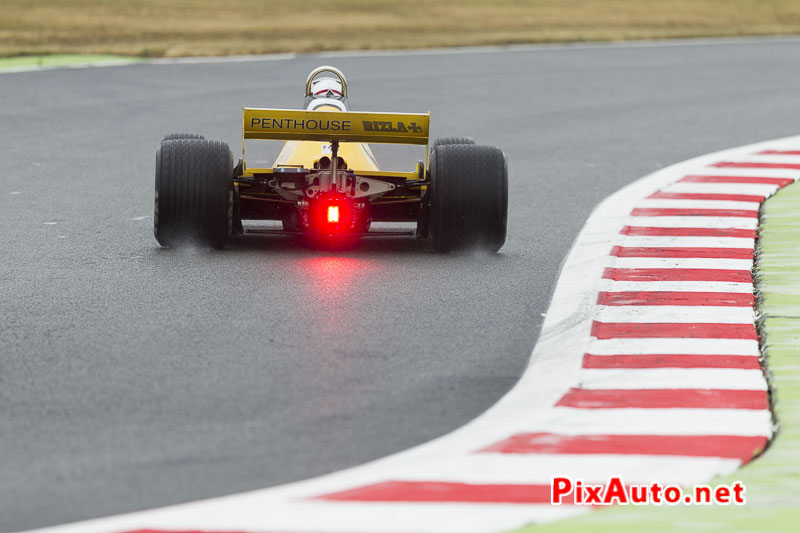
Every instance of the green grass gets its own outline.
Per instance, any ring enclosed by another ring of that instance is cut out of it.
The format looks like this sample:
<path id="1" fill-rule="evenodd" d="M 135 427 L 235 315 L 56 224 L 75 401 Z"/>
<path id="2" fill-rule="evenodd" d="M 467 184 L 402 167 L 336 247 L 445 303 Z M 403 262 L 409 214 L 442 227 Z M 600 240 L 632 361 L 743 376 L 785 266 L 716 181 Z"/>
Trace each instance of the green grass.
<path id="1" fill-rule="evenodd" d="M 99 64 L 110 62 L 129 62 L 137 60 L 126 56 L 100 55 L 83 55 L 65 54 L 63 55 L 57 55 L 21 56 L 4 58 L 0 58 L 0 70 L 27 67 L 50 67 Z"/>
<path id="2" fill-rule="evenodd" d="M 340 0 L 301 2 L 294 0 L 46 0 L 3 0 L 0 21 L 0 57 L 60 54 L 106 54 L 142 57 L 216 55 L 337 50 L 438 47 L 598 40 L 657 39 L 684 37 L 800 34 L 800 0 Z"/>
<path id="3" fill-rule="evenodd" d="M 669 533 L 680 531 L 689 533 L 768 532 L 795 532 L 800 530 L 800 184 L 787 187 L 766 202 L 763 213 L 757 265 L 758 288 L 762 314 L 761 329 L 766 349 L 767 365 L 770 374 L 775 415 L 780 425 L 777 436 L 763 455 L 730 476 L 713 480 L 712 484 L 729 484 L 735 480 L 742 480 L 746 486 L 747 505 L 743 506 L 683 507 L 641 507 L 623 506 L 599 510 L 591 514 L 543 526 L 524 528 L 520 533 L 597 533 L 604 532 L 627 533 Z"/>

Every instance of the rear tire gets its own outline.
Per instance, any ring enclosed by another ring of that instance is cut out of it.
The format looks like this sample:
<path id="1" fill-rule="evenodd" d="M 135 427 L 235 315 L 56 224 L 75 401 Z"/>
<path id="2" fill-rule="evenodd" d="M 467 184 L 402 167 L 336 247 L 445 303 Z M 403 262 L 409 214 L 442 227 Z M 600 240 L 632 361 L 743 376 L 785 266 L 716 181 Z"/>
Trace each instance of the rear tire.
<path id="1" fill-rule="evenodd" d="M 195 139 L 206 139 L 203 135 L 187 133 L 172 133 L 165 136 L 162 142 L 170 140 Z"/>
<path id="2" fill-rule="evenodd" d="M 499 148 L 477 145 L 456 144 L 452 145 L 440 145 L 431 155 L 429 197 L 428 201 L 429 233 L 433 248 L 439 252 L 455 252 L 476 249 L 496 253 L 505 242 L 507 225 L 508 182 L 506 157 Z"/>
<path id="3" fill-rule="evenodd" d="M 441 137 L 443 138 L 438 138 L 431 144 L 430 150 L 432 151 L 439 146 L 459 144 L 475 145 L 474 139 L 467 137 Z"/>
<path id="4" fill-rule="evenodd" d="M 193 243 L 216 248 L 224 247 L 232 231 L 234 204 L 234 192 L 232 175 L 233 155 L 227 143 L 198 139 L 183 139 L 163 141 L 156 154 L 154 221 L 154 231 L 156 239 L 162 246 L 173 247 L 186 243 Z"/>

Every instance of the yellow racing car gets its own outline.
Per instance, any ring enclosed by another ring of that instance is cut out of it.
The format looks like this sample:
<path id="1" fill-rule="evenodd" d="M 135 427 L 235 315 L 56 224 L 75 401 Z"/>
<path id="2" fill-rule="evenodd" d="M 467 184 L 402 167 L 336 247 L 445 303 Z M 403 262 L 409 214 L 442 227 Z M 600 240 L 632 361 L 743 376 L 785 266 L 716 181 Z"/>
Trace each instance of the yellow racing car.
<path id="1" fill-rule="evenodd" d="M 507 160 L 500 148 L 478 145 L 468 138 L 442 138 L 429 145 L 429 114 L 368 113 L 349 110 L 346 77 L 335 67 L 323 66 L 312 71 L 306 80 L 304 110 L 243 108 L 243 156 L 235 166 L 229 145 L 193 134 L 167 134 L 156 152 L 154 231 L 160 245 L 170 247 L 189 241 L 217 248 L 223 248 L 233 234 L 274 232 L 292 234 L 332 243 L 350 242 L 364 236 L 405 234 L 428 239 L 436 251 L 446 252 L 476 249 L 497 252 L 505 242 L 507 219 Z M 425 158 L 410 172 L 381 170 L 368 143 L 425 145 Z M 416 223 L 416 230 L 404 232 L 370 231 L 371 223 L 379 221 Z M 260 158 L 259 147 L 264 139 L 285 141 L 275 161 Z M 245 228 L 243 221 L 276 220 L 283 224 L 277 229 Z"/>

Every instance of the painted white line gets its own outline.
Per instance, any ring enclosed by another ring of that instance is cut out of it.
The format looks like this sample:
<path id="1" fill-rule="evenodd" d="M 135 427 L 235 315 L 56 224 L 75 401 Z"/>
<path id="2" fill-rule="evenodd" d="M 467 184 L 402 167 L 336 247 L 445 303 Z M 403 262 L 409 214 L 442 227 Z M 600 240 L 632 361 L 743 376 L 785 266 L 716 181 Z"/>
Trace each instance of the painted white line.
<path id="1" fill-rule="evenodd" d="M 757 341 L 746 339 L 609 339 L 601 340 L 595 339 L 588 348 L 589 352 L 596 355 L 605 355 L 628 354 L 632 355 L 649 354 L 686 354 L 709 355 L 747 355 L 758 356 L 760 353 Z"/>
<path id="2" fill-rule="evenodd" d="M 800 156 L 789 154 L 771 154 L 773 153 L 763 154 L 755 153 L 749 156 L 737 157 L 736 161 L 739 162 L 773 163 L 782 164 L 800 164 Z M 766 169 L 769 170 L 777 170 L 775 169 Z"/>
<path id="3" fill-rule="evenodd" d="M 760 202 L 731 201 L 711 200 L 679 199 L 644 199 L 636 204 L 636 208 L 674 208 L 687 209 L 691 208 L 702 209 L 723 209 L 746 210 L 758 210 L 760 206 Z"/>
<path id="4" fill-rule="evenodd" d="M 687 175 L 720 176 L 726 176 L 782 178 L 788 178 L 794 180 L 797 176 L 797 170 L 784 168 L 764 168 L 742 167 L 718 167 L 710 165 L 722 162 L 728 162 L 732 160 L 739 161 L 745 161 L 747 157 L 741 157 L 737 155 L 733 158 L 725 157 L 721 157 L 718 161 L 714 161 L 705 167 L 698 167 Z M 759 161 L 763 163 L 767 161 Z"/>
<path id="5" fill-rule="evenodd" d="M 336 502 L 293 502 L 289 505 L 268 510 L 268 519 L 274 531 L 289 532 L 330 531 L 334 533 L 373 533 L 376 527 L 388 533 L 406 533 L 410 531 L 422 533 L 483 533 L 494 530 L 505 531 L 516 529 L 530 523 L 547 523 L 588 512 L 576 506 L 561 506 L 526 504 L 381 503 Z M 224 531 L 227 526 L 229 531 L 264 531 L 258 529 L 265 519 L 265 513 L 249 513 L 242 515 L 232 515 L 231 510 L 223 508 L 219 513 L 205 512 L 191 520 L 171 520 L 166 524 L 171 529 L 181 531 L 190 530 L 192 524 L 199 522 L 204 524 L 204 531 Z M 218 515 L 230 516 L 229 520 L 221 520 Z"/>
<path id="6" fill-rule="evenodd" d="M 582 435 L 603 434 L 636 435 L 720 435 L 743 436 L 770 436 L 772 432 L 772 417 L 769 411 L 729 409 L 581 409 L 566 407 L 555 407 L 549 424 L 542 421 L 531 425 L 530 431 L 546 431 L 557 433 Z"/>
<path id="7" fill-rule="evenodd" d="M 754 249 L 755 238 L 718 237 L 650 236 L 621 236 L 619 245 L 627 247 L 675 247 L 680 248 L 684 247 L 693 248 L 736 248 L 740 249 L 745 248 Z"/>
<path id="8" fill-rule="evenodd" d="M 734 217 L 687 216 L 637 216 L 626 219 L 627 224 L 631 226 L 646 227 L 663 227 L 692 228 L 743 229 L 757 229 L 758 222 L 756 218 Z"/>
<path id="9" fill-rule="evenodd" d="M 659 258 L 619 257 L 612 266 L 618 268 L 671 268 L 694 269 L 714 269 L 737 270 L 751 270 L 753 265 L 753 260 L 692 258 Z"/>
<path id="10" fill-rule="evenodd" d="M 755 314 L 752 308 L 748 307 L 694 306 L 677 306 L 663 305 L 641 306 L 637 305 L 607 306 L 598 305 L 595 314 L 595 319 L 602 322 L 621 323 L 714 323 L 737 324 L 753 324 L 755 320 Z"/>
<path id="11" fill-rule="evenodd" d="M 704 183 L 676 182 L 661 189 L 665 192 L 674 193 L 724 194 L 739 194 L 769 196 L 775 193 L 779 189 L 778 185 L 772 185 L 732 183 Z"/>
<path id="12" fill-rule="evenodd" d="M 135 516 L 118 517 L 118 531 L 144 531 L 154 519 L 162 530 L 181 532 L 186 531 L 249 531 L 262 532 L 264 522 L 270 523 L 270 531 L 306 533 L 323 531 L 334 533 L 374 533 L 375 529 L 388 533 L 483 533 L 494 530 L 503 531 L 516 529 L 530 523 L 545 523 L 590 512 L 577 506 L 558 506 L 535 504 L 404 503 L 304 501 L 265 502 L 265 507 L 257 507 L 254 501 L 251 506 L 243 508 L 230 498 L 218 498 L 213 505 L 192 505 L 191 514 L 177 514 L 174 507 L 151 513 L 153 518 L 148 520 Z M 61 529 L 66 533 L 92 533 L 101 530 L 93 523 L 86 523 L 81 526 L 66 526 Z M 197 524 L 202 524 L 202 529 L 198 529 Z"/>
<path id="13" fill-rule="evenodd" d="M 618 281 L 608 280 L 600 289 L 604 291 L 617 292 L 644 291 L 692 292 L 721 292 L 744 293 L 753 293 L 753 285 L 748 283 L 709 282 L 661 281 Z"/>
<path id="14" fill-rule="evenodd" d="M 658 368 L 656 369 L 584 369 L 581 374 L 581 387 L 589 389 L 716 389 L 741 390 L 766 390 L 766 382 L 760 369 L 749 370 L 739 369 L 699 368 Z"/>
<path id="15" fill-rule="evenodd" d="M 621 454 L 502 454 L 484 453 L 470 455 L 443 463 L 439 461 L 420 461 L 408 467 L 387 473 L 386 480 L 427 481 L 433 479 L 446 482 L 509 484 L 549 484 L 554 472 L 589 482 L 606 482 L 610 476 L 617 475 L 632 483 L 647 483 L 656 479 L 666 483 L 690 484 L 703 481 L 721 472 L 730 472 L 739 467 L 741 462 L 737 459 L 697 457 Z"/>

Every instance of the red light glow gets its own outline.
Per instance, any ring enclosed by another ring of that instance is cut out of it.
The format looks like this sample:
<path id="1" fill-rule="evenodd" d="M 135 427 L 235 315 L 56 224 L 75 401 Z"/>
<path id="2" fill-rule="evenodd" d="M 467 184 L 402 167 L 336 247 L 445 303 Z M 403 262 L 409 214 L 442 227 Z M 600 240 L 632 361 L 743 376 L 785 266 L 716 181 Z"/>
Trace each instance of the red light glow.
<path id="1" fill-rule="evenodd" d="M 338 223 L 340 215 L 339 212 L 339 206 L 332 205 L 327 207 L 327 219 L 328 223 Z"/>

